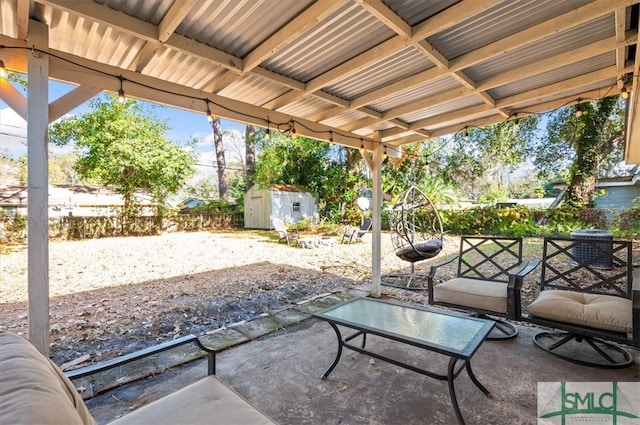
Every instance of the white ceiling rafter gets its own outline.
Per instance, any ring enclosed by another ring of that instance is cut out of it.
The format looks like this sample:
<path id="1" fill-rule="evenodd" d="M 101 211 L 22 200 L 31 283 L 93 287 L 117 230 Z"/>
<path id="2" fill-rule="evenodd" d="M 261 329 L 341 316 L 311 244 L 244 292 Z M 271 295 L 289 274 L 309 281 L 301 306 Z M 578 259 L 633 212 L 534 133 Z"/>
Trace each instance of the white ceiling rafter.
<path id="1" fill-rule="evenodd" d="M 176 0 L 171 6 L 158 26 L 158 41 L 147 41 L 132 64 L 129 69 L 142 73 L 151 60 L 154 58 L 163 43 L 165 43 L 174 32 L 177 27 L 196 4 L 197 0 Z"/>

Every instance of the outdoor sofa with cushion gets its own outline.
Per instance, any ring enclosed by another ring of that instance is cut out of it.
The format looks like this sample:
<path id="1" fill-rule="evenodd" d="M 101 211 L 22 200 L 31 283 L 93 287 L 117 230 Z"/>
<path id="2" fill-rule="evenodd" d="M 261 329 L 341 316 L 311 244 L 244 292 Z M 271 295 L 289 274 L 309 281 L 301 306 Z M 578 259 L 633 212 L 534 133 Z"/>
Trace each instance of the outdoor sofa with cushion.
<path id="1" fill-rule="evenodd" d="M 93 425 L 96 423 L 71 381 L 56 365 L 43 355 L 23 337 L 7 331 L 0 331 L 0 425 L 35 424 Z M 180 390 L 132 412 L 114 421 L 111 425 L 138 424 L 194 424 L 199 423 L 233 425 L 253 424 L 258 425 L 275 423 L 238 394 L 224 384 L 215 375 L 211 374 L 206 377 Z"/>

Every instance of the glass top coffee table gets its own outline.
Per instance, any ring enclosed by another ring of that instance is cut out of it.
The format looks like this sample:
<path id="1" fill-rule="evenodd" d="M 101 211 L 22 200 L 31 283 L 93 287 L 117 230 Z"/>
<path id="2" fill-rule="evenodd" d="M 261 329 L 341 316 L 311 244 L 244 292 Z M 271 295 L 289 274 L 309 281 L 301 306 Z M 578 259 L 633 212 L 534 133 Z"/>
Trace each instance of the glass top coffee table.
<path id="1" fill-rule="evenodd" d="M 326 379 L 338 364 L 344 347 L 436 379 L 447 381 L 454 410 L 459 424 L 465 424 L 455 394 L 454 379 L 465 369 L 473 383 L 486 395 L 490 396 L 489 392 L 476 378 L 471 368 L 470 360 L 494 326 L 494 321 L 441 311 L 435 311 L 401 303 L 368 298 L 357 298 L 335 305 L 312 316 L 328 322 L 336 333 L 338 341 L 338 352 L 333 362 L 323 374 L 322 379 Z M 365 349 L 367 333 L 438 353 L 449 357 L 447 373 L 441 374 L 414 366 L 392 358 Z M 356 332 L 344 338 L 339 330 L 338 325 L 356 330 Z M 361 345 L 354 345 L 349 342 L 362 335 Z"/>

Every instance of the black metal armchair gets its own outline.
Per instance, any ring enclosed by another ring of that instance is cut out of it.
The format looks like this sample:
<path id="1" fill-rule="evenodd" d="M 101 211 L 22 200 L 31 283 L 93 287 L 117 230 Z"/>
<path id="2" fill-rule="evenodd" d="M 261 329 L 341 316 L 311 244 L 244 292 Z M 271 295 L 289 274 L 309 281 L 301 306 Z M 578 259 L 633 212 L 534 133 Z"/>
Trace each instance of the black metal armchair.
<path id="1" fill-rule="evenodd" d="M 535 345 L 553 355 L 581 365 L 604 368 L 620 368 L 630 366 L 634 360 L 634 355 L 622 346 L 640 348 L 640 288 L 633 288 L 632 242 L 622 240 L 587 238 L 548 238 L 544 239 L 541 277 L 538 297 L 522 312 L 521 320 L 555 329 L 538 333 L 534 338 Z"/>
<path id="2" fill-rule="evenodd" d="M 521 297 L 521 288 L 525 276 L 539 264 L 540 260 L 530 262 L 522 260 L 522 238 L 514 238 L 487 236 L 461 236 L 459 254 L 432 266 L 428 278 L 429 304 L 440 305 L 460 309 L 495 320 L 496 324 L 488 339 L 511 339 L 518 335 L 517 327 L 503 319 L 516 320 L 520 315 L 520 303 L 515 301 Z M 437 276 L 438 268 L 457 260 L 457 274 L 451 279 L 446 280 Z"/>

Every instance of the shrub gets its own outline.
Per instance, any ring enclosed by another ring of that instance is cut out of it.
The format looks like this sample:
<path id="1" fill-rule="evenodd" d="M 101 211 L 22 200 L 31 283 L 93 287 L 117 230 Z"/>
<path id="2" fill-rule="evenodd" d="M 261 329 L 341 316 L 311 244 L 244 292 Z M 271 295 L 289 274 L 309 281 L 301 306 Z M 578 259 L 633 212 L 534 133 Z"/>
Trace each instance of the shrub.
<path id="1" fill-rule="evenodd" d="M 470 208 L 463 210 L 441 210 L 445 232 L 455 234 L 488 234 L 518 237 L 531 236 L 568 236 L 577 229 L 608 229 L 605 211 L 601 209 L 590 209 L 565 206 L 548 209 L 533 209 L 523 206 L 516 205 L 508 207 L 499 208 L 494 206 Z M 639 231 L 640 225 L 636 225 L 640 216 L 640 207 L 635 213 L 627 212 L 627 225 L 619 225 L 621 233 L 624 229 L 629 229 L 632 234 L 634 228 Z"/>
<path id="2" fill-rule="evenodd" d="M 236 212 L 241 210 L 237 204 L 233 203 L 223 200 L 214 200 L 202 204 L 195 207 L 188 211 L 189 214 L 203 214 L 219 212 L 228 213 Z"/>
<path id="3" fill-rule="evenodd" d="M 293 227 L 299 231 L 310 231 L 312 226 L 310 220 L 308 219 L 300 219 L 296 224 L 291 227 Z"/>
<path id="4" fill-rule="evenodd" d="M 391 212 L 387 209 L 383 209 L 381 212 L 381 229 L 384 230 L 390 230 L 390 220 Z"/>
<path id="5" fill-rule="evenodd" d="M 633 239 L 640 239 L 640 202 L 636 202 L 636 205 L 632 208 L 622 211 L 613 222 L 612 229 L 612 233 L 618 237 L 623 237 Z"/>
<path id="6" fill-rule="evenodd" d="M 562 206 L 560 207 L 552 208 L 545 211 L 539 233 L 542 235 L 568 236 L 573 231 L 577 229 L 581 229 L 598 227 L 602 228 L 607 226 L 593 226 L 584 219 L 590 215 L 585 213 L 585 208 L 581 208 L 570 206 Z"/>
<path id="7" fill-rule="evenodd" d="M 503 208 L 491 207 L 479 207 L 462 210 L 445 210 L 440 213 L 443 219 L 443 224 L 446 233 L 463 234 L 487 234 L 511 236 L 521 236 L 534 235 L 536 232 L 536 228 L 533 215 L 528 207 L 518 206 Z"/>

